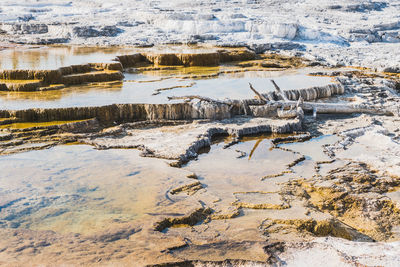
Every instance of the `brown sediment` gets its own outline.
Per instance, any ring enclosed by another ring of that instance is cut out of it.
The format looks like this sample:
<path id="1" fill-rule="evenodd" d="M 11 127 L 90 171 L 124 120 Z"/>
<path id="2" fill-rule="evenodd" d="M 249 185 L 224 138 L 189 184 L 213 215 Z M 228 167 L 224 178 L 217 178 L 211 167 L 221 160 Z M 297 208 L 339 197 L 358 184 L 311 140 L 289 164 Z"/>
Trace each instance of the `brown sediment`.
<path id="1" fill-rule="evenodd" d="M 260 57 L 267 63 L 277 64 L 284 67 L 288 66 L 297 67 L 304 67 L 309 65 L 309 60 L 300 57 L 290 56 L 281 55 L 277 53 L 273 53 L 275 54 L 261 54 Z"/>
<path id="2" fill-rule="evenodd" d="M 67 75 L 84 73 L 89 72 L 93 69 L 92 68 L 90 65 L 91 64 L 82 64 L 78 65 L 74 65 L 63 67 L 61 67 L 58 69 L 62 76 L 63 75 Z"/>
<path id="3" fill-rule="evenodd" d="M 60 126 L 65 124 L 81 122 L 87 120 L 69 120 L 67 121 L 58 121 L 38 122 L 26 122 L 28 123 L 16 122 L 14 121 L 0 126 L 0 129 L 7 129 L 11 130 L 16 129 L 33 129 L 46 128 L 50 126 L 54 126 L 56 125 Z"/>
<path id="4" fill-rule="evenodd" d="M 293 167 L 299 163 L 306 160 L 307 159 L 303 156 L 301 156 L 301 157 L 297 159 L 293 162 L 287 165 L 289 169 L 290 168 Z"/>
<path id="5" fill-rule="evenodd" d="M 192 53 L 144 53 L 143 56 L 150 62 L 156 66 L 163 65 L 173 66 L 177 65 L 190 66 L 217 66 L 223 63 L 231 62 L 236 61 L 251 60 L 256 58 L 256 54 L 250 50 L 244 49 L 230 50 L 220 50 L 216 52 Z M 136 55 L 135 57 L 142 59 L 142 58 Z M 126 58 L 121 58 L 125 62 Z M 124 64 L 128 66 L 133 66 L 128 64 Z"/>
<path id="6" fill-rule="evenodd" d="M 185 177 L 192 179 L 194 179 L 198 180 L 198 176 L 194 173 L 190 174 Z"/>
<path id="7" fill-rule="evenodd" d="M 130 55 L 117 56 L 117 60 L 120 61 L 124 68 L 134 67 L 147 62 L 155 65 L 156 66 L 177 66 L 181 65 L 186 66 L 216 66 L 222 63 L 237 61 L 252 60 L 256 58 L 256 54 L 248 49 L 243 48 L 239 49 L 219 50 L 215 52 L 187 53 L 164 53 L 150 52 L 138 53 Z"/>
<path id="8" fill-rule="evenodd" d="M 240 214 L 240 209 L 235 207 L 234 208 L 231 212 L 232 213 L 215 213 L 211 214 L 211 220 L 223 220 L 232 219 L 238 217 Z"/>
<path id="9" fill-rule="evenodd" d="M 308 200 L 309 206 L 328 213 L 337 218 L 351 227 L 375 240 L 387 240 L 391 238 L 398 239 L 398 236 L 393 236 L 391 229 L 395 226 L 400 224 L 400 209 L 388 198 L 383 195 L 394 187 L 399 186 L 400 182 L 398 178 L 394 177 L 380 177 L 374 172 L 369 169 L 366 165 L 358 163 L 352 163 L 340 168 L 330 171 L 327 176 L 321 177 L 323 181 L 319 182 L 308 180 L 302 180 L 290 182 L 287 189 L 293 194 Z"/>
<path id="10" fill-rule="evenodd" d="M 111 63 L 89 63 L 89 65 L 93 68 L 97 70 L 101 70 L 118 71 L 123 71 L 123 67 L 121 63 L 119 62 L 113 62 Z"/>
<path id="11" fill-rule="evenodd" d="M 193 183 L 181 186 L 173 189 L 169 192 L 173 195 L 181 193 L 185 193 L 189 195 L 191 195 L 195 194 L 195 193 L 203 188 L 203 185 L 198 181 Z"/>
<path id="12" fill-rule="evenodd" d="M 220 64 L 219 54 L 215 52 L 210 53 L 206 53 L 186 54 L 169 53 L 165 54 L 161 53 L 150 53 L 144 54 L 147 60 L 156 66 L 162 65 L 175 66 L 173 65 L 194 66 L 216 66 Z"/>
<path id="13" fill-rule="evenodd" d="M 13 117 L 9 118 L 0 118 L 0 128 L 1 126 L 1 125 L 5 125 L 14 123 L 18 122 L 18 119 Z"/>
<path id="14" fill-rule="evenodd" d="M 0 71 L 0 79 L 7 80 L 39 80 L 43 81 L 47 83 L 52 83 L 57 82 L 61 78 L 62 74 L 59 70 L 4 70 Z"/>
<path id="15" fill-rule="evenodd" d="M 251 203 L 251 201 L 247 201 L 239 199 L 238 199 L 232 203 L 232 205 L 238 208 L 257 209 L 269 209 L 280 210 L 289 208 L 290 206 L 289 204 L 285 202 L 280 200 L 279 198 L 279 201 L 274 201 L 280 203 Z M 276 195 L 276 197 L 279 197 L 279 195 L 275 193 L 265 192 L 236 192 L 234 194 L 236 198 L 240 198 L 239 195 L 243 195 L 244 196 L 249 195 L 253 195 L 258 194 L 256 195 L 264 196 L 265 200 L 262 201 L 268 202 L 267 196 L 272 195 L 270 196 Z"/>
<path id="16" fill-rule="evenodd" d="M 0 82 L 0 90 L 5 91 L 35 91 L 40 87 L 42 86 L 42 82 L 39 80 L 3 80 L 1 81 Z"/>
<path id="17" fill-rule="evenodd" d="M 40 91 L 62 89 L 65 87 L 61 85 L 68 85 L 83 84 L 93 82 L 97 82 L 118 81 L 123 79 L 122 66 L 118 61 L 114 63 L 96 63 L 73 65 L 60 68 L 56 70 L 4 70 L 0 71 L 0 83 L 0 90 L 9 91 Z"/>
<path id="18" fill-rule="evenodd" d="M 220 62 L 223 63 L 238 61 L 240 61 L 253 60 L 257 58 L 257 56 L 254 52 L 247 49 L 242 49 L 234 50 L 236 49 L 232 50 L 220 50 L 218 51 L 220 58 Z"/>
<path id="19" fill-rule="evenodd" d="M 292 135 L 288 136 L 278 137 L 271 139 L 271 141 L 275 146 L 279 144 L 287 143 L 300 142 L 304 142 L 309 140 L 313 137 L 308 133 L 304 133 L 306 134 Z"/>
<path id="20" fill-rule="evenodd" d="M 272 69 L 280 69 L 299 68 L 308 66 L 307 60 L 302 58 L 285 56 L 277 54 L 262 54 L 258 55 L 259 59 L 252 57 L 247 58 L 242 58 L 236 65 L 244 68 L 249 67 L 258 67 Z"/>
<path id="21" fill-rule="evenodd" d="M 134 53 L 136 54 L 116 56 L 116 60 L 117 60 L 122 64 L 123 68 L 135 67 L 137 64 L 147 62 L 146 57 L 139 53 Z"/>
<path id="22" fill-rule="evenodd" d="M 365 240 L 372 241 L 372 240 L 360 233 L 356 230 L 344 224 L 337 220 L 333 219 L 322 220 L 308 219 L 277 219 L 273 220 L 264 222 L 263 228 L 265 229 L 267 233 L 278 232 L 284 229 L 292 228 L 296 231 L 301 232 L 305 232 L 317 236 L 321 237 L 328 236 L 338 237 L 350 240 Z"/>
<path id="23" fill-rule="evenodd" d="M 173 218 L 166 218 L 163 220 L 157 223 L 156 224 L 154 229 L 160 232 L 166 229 L 177 225 L 181 225 L 192 226 L 205 220 L 209 217 L 212 212 L 213 211 L 209 208 L 199 208 L 188 215 L 183 217 Z"/>
<path id="24" fill-rule="evenodd" d="M 78 74 L 64 75 L 61 79 L 61 83 L 68 85 L 75 85 L 94 82 L 104 82 L 111 81 L 122 80 L 124 76 L 123 75 L 120 71 L 96 71 L 94 72 L 82 73 Z"/>
<path id="25" fill-rule="evenodd" d="M 274 178 L 282 176 L 286 174 L 292 173 L 292 171 L 290 170 L 284 170 L 286 171 L 282 171 L 282 172 L 277 174 L 267 175 L 262 177 L 261 180 L 264 180 L 270 178 Z"/>

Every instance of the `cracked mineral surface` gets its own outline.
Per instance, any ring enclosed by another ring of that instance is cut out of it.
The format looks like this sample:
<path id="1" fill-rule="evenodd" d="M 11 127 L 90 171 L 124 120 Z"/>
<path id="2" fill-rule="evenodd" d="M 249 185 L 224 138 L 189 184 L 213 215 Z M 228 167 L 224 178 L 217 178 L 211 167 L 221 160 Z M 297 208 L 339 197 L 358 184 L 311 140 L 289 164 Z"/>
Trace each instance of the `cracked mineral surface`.
<path id="1" fill-rule="evenodd" d="M 387 43 L 383 52 L 397 42 L 398 22 L 379 24 L 373 22 L 382 14 L 395 14 L 398 2 L 380 2 L 340 1 L 336 4 L 324 1 L 312 6 L 312 1 L 285 1 L 281 14 L 270 22 L 260 19 L 270 11 L 261 11 L 265 3 L 270 2 L 271 12 L 281 5 L 279 1 L 238 1 L 236 10 L 228 1 L 218 1 L 213 9 L 201 9 L 208 1 L 192 2 L 194 12 L 188 12 L 188 1 L 176 1 L 167 10 L 162 2 L 152 1 L 145 13 L 144 4 L 137 1 L 138 18 L 118 21 L 130 9 L 122 11 L 119 4 L 88 1 L 26 1 L 16 4 L 6 0 L 0 4 L 1 40 L 22 43 L 125 44 L 119 47 L 5 45 L 0 57 L 0 266 L 319 266 L 396 266 L 400 264 L 400 192 L 399 75 L 386 56 L 370 65 L 372 49 Z M 88 23 L 88 10 L 104 14 L 111 25 Z M 302 15 L 308 9 L 309 16 L 296 22 L 288 15 L 290 4 L 296 5 Z M 187 40 L 200 40 L 201 45 L 166 45 L 163 39 L 183 43 L 182 31 L 188 35 Z M 135 33 L 141 44 L 156 44 L 151 47 L 129 47 Z M 310 57 L 326 48 L 332 46 L 330 56 Z M 366 58 L 354 63 L 355 48 Z M 370 50 L 364 51 L 362 40 L 372 43 Z M 336 58 L 338 64 L 328 64 L 329 57 Z M 324 43 L 311 48 L 313 40 Z M 310 25 L 319 25 L 320 29 L 312 29 Z"/>

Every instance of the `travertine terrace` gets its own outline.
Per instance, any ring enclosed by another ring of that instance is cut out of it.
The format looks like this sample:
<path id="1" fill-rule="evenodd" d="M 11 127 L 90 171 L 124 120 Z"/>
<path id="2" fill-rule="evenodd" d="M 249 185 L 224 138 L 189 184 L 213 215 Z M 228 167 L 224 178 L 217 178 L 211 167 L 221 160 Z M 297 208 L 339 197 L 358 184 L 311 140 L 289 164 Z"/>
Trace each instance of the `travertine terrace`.
<path id="1" fill-rule="evenodd" d="M 397 1 L 233 1 L 174 1 L 167 6 L 161 1 L 122 1 L 110 3 L 103 1 L 4 1 L 0 5 L 0 216 L 0 266 L 319 266 L 396 266 L 400 264 L 400 117 L 400 80 L 398 63 L 399 19 Z"/>

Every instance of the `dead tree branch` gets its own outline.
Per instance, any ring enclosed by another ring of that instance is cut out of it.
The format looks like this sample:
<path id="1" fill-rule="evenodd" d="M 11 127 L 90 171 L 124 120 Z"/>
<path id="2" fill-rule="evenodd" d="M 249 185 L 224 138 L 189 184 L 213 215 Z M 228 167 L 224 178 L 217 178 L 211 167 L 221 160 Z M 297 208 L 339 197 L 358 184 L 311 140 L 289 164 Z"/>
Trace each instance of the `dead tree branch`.
<path id="1" fill-rule="evenodd" d="M 254 88 L 250 82 L 249 84 L 250 88 L 258 97 L 258 98 L 266 103 L 268 103 L 268 100 L 261 94 L 255 89 Z"/>
<path id="2" fill-rule="evenodd" d="M 281 89 L 275 82 L 275 81 L 271 79 L 272 84 L 273 82 L 274 88 L 275 86 L 276 93 L 282 97 L 283 101 L 287 102 L 288 101 L 288 97 L 287 99 L 286 95 Z"/>

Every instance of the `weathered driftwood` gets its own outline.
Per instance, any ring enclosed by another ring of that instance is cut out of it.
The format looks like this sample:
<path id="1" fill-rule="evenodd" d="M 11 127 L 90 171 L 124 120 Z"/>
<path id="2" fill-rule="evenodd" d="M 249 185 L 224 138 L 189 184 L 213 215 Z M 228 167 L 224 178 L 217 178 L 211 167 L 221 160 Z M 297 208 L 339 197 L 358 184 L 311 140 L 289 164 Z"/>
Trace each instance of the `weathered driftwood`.
<path id="1" fill-rule="evenodd" d="M 298 107 L 298 101 L 277 101 L 265 103 L 265 100 L 252 99 L 239 101 L 235 100 L 228 100 L 222 101 L 196 95 L 188 95 L 190 96 L 168 97 L 169 100 L 180 100 L 184 99 L 189 101 L 195 99 L 212 103 L 219 104 L 223 104 L 231 106 L 231 107 L 244 105 L 257 107 L 257 105 L 259 109 L 264 109 L 269 111 L 274 110 L 281 110 L 280 113 L 282 117 L 286 117 L 295 112 Z M 364 113 L 383 115 L 394 115 L 392 111 L 385 109 L 378 108 L 371 106 L 360 104 L 352 104 L 330 103 L 303 102 L 300 107 L 305 111 L 312 112 L 315 108 L 319 114 L 341 114 Z"/>
<path id="2" fill-rule="evenodd" d="M 279 118 L 292 118 L 297 117 L 298 113 L 297 114 L 297 109 L 293 109 L 285 110 L 281 108 L 277 110 L 277 114 Z"/>
<path id="3" fill-rule="evenodd" d="M 394 114 L 391 110 L 383 109 L 365 105 L 359 104 L 346 104 L 326 103 L 304 102 L 302 109 L 307 112 L 312 112 L 315 108 L 319 114 L 347 114 L 364 113 L 380 115 L 386 115 L 393 116 Z M 259 105 L 256 101 L 256 105 L 251 105 L 251 101 L 249 106 L 253 114 L 257 116 L 273 116 L 270 114 L 276 114 L 279 118 L 278 111 L 283 117 L 284 111 L 288 111 L 287 112 L 288 117 L 290 113 L 297 106 L 297 102 L 293 101 L 285 102 L 277 101 L 270 104 L 263 105 Z"/>
<path id="4" fill-rule="evenodd" d="M 303 120 L 304 118 L 304 113 L 303 106 L 304 102 L 302 97 L 300 95 L 300 97 L 297 102 L 297 115 L 300 120 Z"/>
<path id="5" fill-rule="evenodd" d="M 300 95 L 299 102 L 289 100 L 273 79 L 271 81 L 275 87 L 277 93 L 282 97 L 283 101 L 275 101 L 266 104 L 269 105 L 274 105 L 282 111 L 278 111 L 278 117 L 280 113 L 282 117 L 289 116 L 293 115 L 291 109 L 301 107 L 305 111 L 311 111 L 315 110 L 319 113 L 328 114 L 341 114 L 364 113 L 384 115 L 394 115 L 392 111 L 371 106 L 360 104 L 352 104 L 330 103 L 304 102 Z M 249 88 L 253 91 L 256 90 L 253 88 Z M 289 111 L 285 111 L 285 109 L 289 109 Z"/>
<path id="6" fill-rule="evenodd" d="M 303 102 L 303 109 L 306 111 L 312 111 L 316 109 L 318 113 L 329 114 L 342 114 L 361 113 L 365 113 L 383 115 L 390 115 L 390 116 L 394 115 L 392 111 L 385 109 L 378 108 L 371 106 L 360 104 L 347 104 L 325 103 L 321 103 Z"/>
<path id="7" fill-rule="evenodd" d="M 363 104 L 339 103 L 328 103 L 304 102 L 301 96 L 297 101 L 289 100 L 279 86 L 272 80 L 270 81 L 275 85 L 276 92 L 283 100 L 276 101 L 272 100 L 269 100 L 260 93 L 249 83 L 250 88 L 256 95 L 259 99 L 237 100 L 217 100 L 207 97 L 197 95 L 177 96 L 168 97 L 169 100 L 180 100 L 191 101 L 195 99 L 219 105 L 228 105 L 232 115 L 249 115 L 263 117 L 269 117 L 290 118 L 297 117 L 302 118 L 305 111 L 311 112 L 315 110 L 319 113 L 324 114 L 345 114 L 364 113 L 384 115 L 394 115 L 392 111 L 385 109 Z"/>
<path id="8" fill-rule="evenodd" d="M 249 84 L 250 88 L 258 97 L 258 98 L 266 103 L 269 101 L 261 94 L 255 89 L 254 88 L 250 82 Z"/>

